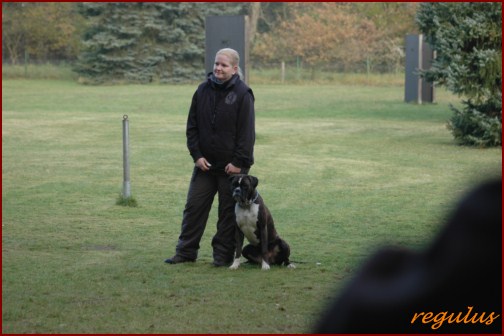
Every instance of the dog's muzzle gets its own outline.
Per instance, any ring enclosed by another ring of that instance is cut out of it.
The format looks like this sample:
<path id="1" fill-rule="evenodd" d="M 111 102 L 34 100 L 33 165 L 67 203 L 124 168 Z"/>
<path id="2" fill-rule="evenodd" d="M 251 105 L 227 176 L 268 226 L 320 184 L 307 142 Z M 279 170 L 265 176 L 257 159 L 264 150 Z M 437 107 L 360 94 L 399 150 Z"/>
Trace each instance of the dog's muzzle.
<path id="1" fill-rule="evenodd" d="M 240 202 L 241 200 L 241 189 L 239 188 L 235 188 L 233 191 L 232 196 L 236 202 Z"/>

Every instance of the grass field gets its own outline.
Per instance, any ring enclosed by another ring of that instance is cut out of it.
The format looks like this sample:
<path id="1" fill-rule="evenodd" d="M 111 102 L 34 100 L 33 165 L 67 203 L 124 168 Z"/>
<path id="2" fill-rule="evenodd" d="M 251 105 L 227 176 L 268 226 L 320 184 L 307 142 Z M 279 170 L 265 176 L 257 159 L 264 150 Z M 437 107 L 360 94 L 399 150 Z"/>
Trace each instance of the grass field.
<path id="1" fill-rule="evenodd" d="M 185 144 L 185 121 L 194 86 L 82 86 L 70 81 L 2 80 L 2 333 L 307 333 L 323 309 L 364 260 L 380 246 L 388 243 L 421 250 L 433 236 L 460 196 L 482 179 L 502 172 L 502 149 L 479 149 L 456 146 L 444 125 L 451 114 L 447 103 L 457 104 L 458 99 L 439 89 L 436 104 L 419 105 L 404 104 L 402 86 L 317 85 L 253 85 L 256 98 L 256 163 L 250 172 L 260 179 L 259 190 L 272 212 L 280 235 L 289 242 L 297 269 L 274 267 L 267 273 L 246 264 L 237 271 L 212 267 L 210 240 L 215 231 L 215 206 L 202 241 L 197 263 L 166 266 L 162 260 L 173 255 L 192 166 Z M 133 208 L 115 205 L 122 188 L 122 120 L 125 113 L 130 119 L 131 190 L 139 205 Z"/>

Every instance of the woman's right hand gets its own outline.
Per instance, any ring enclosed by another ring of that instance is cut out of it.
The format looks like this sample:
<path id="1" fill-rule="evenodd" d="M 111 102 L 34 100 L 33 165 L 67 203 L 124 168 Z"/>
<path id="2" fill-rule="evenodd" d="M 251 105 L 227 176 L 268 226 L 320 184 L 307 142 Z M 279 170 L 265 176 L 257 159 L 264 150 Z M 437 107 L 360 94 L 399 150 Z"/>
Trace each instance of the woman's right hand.
<path id="1" fill-rule="evenodd" d="M 204 157 L 200 157 L 195 163 L 195 166 L 201 170 L 205 172 L 210 170 L 211 165 Z"/>

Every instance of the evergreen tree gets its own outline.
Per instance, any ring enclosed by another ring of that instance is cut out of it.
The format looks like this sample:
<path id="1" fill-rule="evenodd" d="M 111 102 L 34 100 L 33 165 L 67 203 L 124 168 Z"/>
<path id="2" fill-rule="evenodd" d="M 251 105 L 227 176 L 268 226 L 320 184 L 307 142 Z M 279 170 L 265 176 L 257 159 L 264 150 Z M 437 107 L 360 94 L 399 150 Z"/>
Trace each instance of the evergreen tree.
<path id="1" fill-rule="evenodd" d="M 486 147 L 502 145 L 502 93 L 501 89 L 502 65 L 502 4 L 498 2 L 465 2 L 463 3 L 422 3 L 417 13 L 417 21 L 421 32 L 425 34 L 427 40 L 437 52 L 437 57 L 433 63 L 432 68 L 423 74 L 428 80 L 447 87 L 451 91 L 467 99 L 462 102 L 464 108 L 458 109 L 451 105 L 454 114 L 447 126 L 460 144 Z"/>
<path id="2" fill-rule="evenodd" d="M 225 3 L 212 5 L 201 3 L 182 2 L 116 3 L 95 3 L 89 2 L 80 4 L 80 12 L 90 23 L 83 37 L 84 49 L 74 70 L 86 80 L 93 83 L 110 82 L 131 82 L 146 83 L 154 81 L 173 83 L 204 79 L 205 32 L 205 17 L 219 10 L 220 14 L 240 11 L 243 6 L 237 5 L 229 6 L 224 10 Z"/>

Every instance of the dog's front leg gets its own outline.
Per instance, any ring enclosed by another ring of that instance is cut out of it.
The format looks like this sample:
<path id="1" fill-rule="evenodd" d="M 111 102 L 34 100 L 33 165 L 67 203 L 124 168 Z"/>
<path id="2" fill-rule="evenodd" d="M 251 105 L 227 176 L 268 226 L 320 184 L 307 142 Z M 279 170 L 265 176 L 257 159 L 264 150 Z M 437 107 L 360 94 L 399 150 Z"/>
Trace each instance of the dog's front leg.
<path id="1" fill-rule="evenodd" d="M 242 252 L 242 248 L 244 240 L 244 236 L 240 229 L 236 226 L 235 237 L 236 241 L 235 258 L 232 265 L 228 268 L 234 270 L 235 270 L 239 268 L 240 264 L 240 259 Z"/>
<path id="2" fill-rule="evenodd" d="M 267 227 L 264 227 L 261 233 L 261 242 L 262 262 L 262 270 L 269 270 L 270 268 L 269 264 L 268 249 L 268 238 Z"/>

